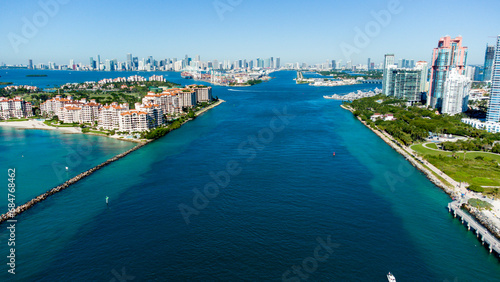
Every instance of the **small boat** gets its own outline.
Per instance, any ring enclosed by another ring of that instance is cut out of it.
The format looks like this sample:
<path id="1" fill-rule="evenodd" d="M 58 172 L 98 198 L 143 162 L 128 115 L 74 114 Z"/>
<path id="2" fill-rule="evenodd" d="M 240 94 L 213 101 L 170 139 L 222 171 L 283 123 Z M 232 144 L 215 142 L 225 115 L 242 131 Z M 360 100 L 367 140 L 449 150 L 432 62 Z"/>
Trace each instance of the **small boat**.
<path id="1" fill-rule="evenodd" d="M 389 282 L 396 282 L 396 278 L 394 276 L 390 271 L 387 275 L 387 278 Z"/>
<path id="2" fill-rule="evenodd" d="M 335 156 L 335 152 L 333 152 L 333 156 Z"/>

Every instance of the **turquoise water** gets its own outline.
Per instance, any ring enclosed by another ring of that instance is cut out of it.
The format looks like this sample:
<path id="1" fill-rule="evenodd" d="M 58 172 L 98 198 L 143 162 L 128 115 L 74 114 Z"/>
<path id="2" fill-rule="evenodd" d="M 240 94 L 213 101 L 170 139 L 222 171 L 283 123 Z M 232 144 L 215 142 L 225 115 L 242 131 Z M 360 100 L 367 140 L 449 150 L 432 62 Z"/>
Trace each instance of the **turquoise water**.
<path id="1" fill-rule="evenodd" d="M 179 129 L 99 171 L 20 216 L 16 231 L 17 273 L 14 280 L 62 281 L 116 281 L 123 274 L 136 280 L 185 281 L 277 281 L 300 277 L 289 270 L 305 261 L 311 273 L 300 270 L 308 281 L 386 281 L 385 274 L 390 271 L 401 281 L 499 281 L 500 264 L 459 221 L 450 216 L 446 209 L 449 198 L 349 113 L 339 107 L 340 102 L 323 99 L 322 96 L 376 87 L 360 85 L 331 88 L 317 88 L 293 83 L 296 72 L 277 72 L 275 80 L 249 88 L 214 87 L 214 95 L 228 101 Z M 45 146 L 32 143 L 18 145 L 16 149 L 2 147 L 2 166 L 16 166 L 19 181 L 40 169 L 36 161 L 16 162 L 18 155 L 29 147 L 51 162 L 53 154 L 64 155 L 64 147 L 46 145 L 67 138 L 78 143 L 79 135 L 62 136 L 40 131 L 24 131 L 16 134 L 41 134 L 35 138 Z M 212 188 L 210 198 L 193 203 L 196 192 L 215 185 L 212 175 L 222 175 L 225 171 L 235 172 L 227 179 L 221 176 L 218 194 Z M 321 240 L 331 243 L 331 253 L 322 261 L 310 260 Z M 188 225 L 179 208 L 180 204 L 196 208 L 197 213 L 190 216 Z M 15 143 L 10 130 L 1 130 L 1 146 Z M 1 228 L 0 239 L 7 256 L 7 229 Z M 4 263 L 0 273 L 0 280 L 12 279 Z M 100 139 L 96 137 L 95 142 L 102 142 L 119 151 L 127 149 Z M 37 183 L 57 182 L 50 174 Z M 170 74 L 173 81 L 184 82 L 177 74 Z M 91 156 L 101 156 L 100 149 L 94 149 Z M 111 199 L 107 207 L 104 200 L 106 195 Z M 41 154 L 47 150 L 54 150 L 52 154 Z"/>

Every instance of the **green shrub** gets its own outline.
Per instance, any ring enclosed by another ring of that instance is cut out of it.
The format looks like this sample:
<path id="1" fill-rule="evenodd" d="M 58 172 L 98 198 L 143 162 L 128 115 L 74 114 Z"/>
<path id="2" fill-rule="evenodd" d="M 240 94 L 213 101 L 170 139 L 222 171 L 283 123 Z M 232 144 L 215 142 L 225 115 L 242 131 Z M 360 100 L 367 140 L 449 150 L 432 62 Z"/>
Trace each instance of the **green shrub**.
<path id="1" fill-rule="evenodd" d="M 470 190 L 476 192 L 484 192 L 484 188 L 480 186 L 476 185 L 471 185 L 467 188 Z"/>

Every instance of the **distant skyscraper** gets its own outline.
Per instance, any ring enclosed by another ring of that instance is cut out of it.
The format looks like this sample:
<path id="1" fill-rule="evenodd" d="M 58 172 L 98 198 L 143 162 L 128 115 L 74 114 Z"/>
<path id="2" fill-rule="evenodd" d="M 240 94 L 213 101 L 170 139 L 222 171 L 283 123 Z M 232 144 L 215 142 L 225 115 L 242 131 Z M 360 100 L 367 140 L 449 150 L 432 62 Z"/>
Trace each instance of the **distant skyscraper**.
<path id="1" fill-rule="evenodd" d="M 281 65 L 280 64 L 280 57 L 277 57 L 275 60 L 275 69 L 279 69 Z"/>
<path id="2" fill-rule="evenodd" d="M 497 38 L 497 42 L 495 55 L 493 65 L 492 81 L 492 85 L 487 115 L 486 122 L 500 122 L 500 34 Z"/>
<path id="3" fill-rule="evenodd" d="M 28 69 L 33 69 L 33 63 L 32 59 L 29 59 L 28 65 Z"/>
<path id="4" fill-rule="evenodd" d="M 90 63 L 89 65 L 91 69 L 95 69 L 96 67 L 96 63 L 93 58 L 94 57 L 90 57 L 89 63 Z"/>
<path id="5" fill-rule="evenodd" d="M 387 71 L 388 67 L 394 65 L 395 59 L 395 58 L 394 54 L 387 54 L 384 56 L 383 73 L 383 90 L 382 88 L 383 94 L 388 95 L 387 87 L 389 84 Z"/>
<path id="6" fill-rule="evenodd" d="M 442 105 L 444 89 L 444 85 L 451 68 L 456 68 L 458 74 L 464 74 L 466 65 L 468 48 L 466 47 L 462 47 L 462 37 L 458 37 L 453 40 L 449 35 L 440 39 L 438 43 L 438 47 L 434 49 L 433 54 L 430 81 L 430 98 L 427 103 L 433 108 L 441 109 Z"/>
<path id="7" fill-rule="evenodd" d="M 105 64 L 105 69 L 106 71 L 110 71 L 112 70 L 111 67 L 111 61 L 108 59 L 106 59 Z"/>
<path id="8" fill-rule="evenodd" d="M 367 69 L 370 70 L 371 70 L 371 58 L 368 58 L 367 63 Z"/>
<path id="9" fill-rule="evenodd" d="M 336 60 L 333 60 L 331 61 L 332 69 L 333 70 L 337 69 L 336 68 L 336 63 L 337 65 Z"/>
<path id="10" fill-rule="evenodd" d="M 476 67 L 472 66 L 466 66 L 465 74 L 472 82 L 474 79 Z"/>
<path id="11" fill-rule="evenodd" d="M 443 94 L 442 110 L 440 111 L 444 114 L 455 115 L 466 111 L 468 107 L 468 100 L 471 83 L 470 79 L 465 76 L 460 74 L 456 68 L 452 68 L 447 76 L 447 78 L 444 85 Z"/>
<path id="12" fill-rule="evenodd" d="M 483 81 L 483 67 L 481 66 L 476 66 L 475 68 L 474 77 L 474 81 Z"/>
<path id="13" fill-rule="evenodd" d="M 271 58 L 267 58 L 269 59 L 266 59 L 264 64 L 264 68 L 270 68 L 271 66 Z"/>
<path id="14" fill-rule="evenodd" d="M 483 73 L 483 81 L 491 81 L 492 77 L 492 73 L 493 69 L 492 70 L 495 53 L 495 46 L 487 46 L 485 56 L 484 68 Z"/>
<path id="15" fill-rule="evenodd" d="M 128 53 L 127 56 L 127 68 L 131 69 L 133 68 L 132 61 L 133 63 L 133 58 L 131 53 Z"/>
<path id="16" fill-rule="evenodd" d="M 197 55 L 196 57 L 196 61 L 199 62 L 201 61 L 200 55 Z"/>
<path id="17" fill-rule="evenodd" d="M 98 71 L 99 69 L 100 71 L 100 66 L 101 62 L 100 59 L 100 55 L 97 55 L 96 67 Z"/>

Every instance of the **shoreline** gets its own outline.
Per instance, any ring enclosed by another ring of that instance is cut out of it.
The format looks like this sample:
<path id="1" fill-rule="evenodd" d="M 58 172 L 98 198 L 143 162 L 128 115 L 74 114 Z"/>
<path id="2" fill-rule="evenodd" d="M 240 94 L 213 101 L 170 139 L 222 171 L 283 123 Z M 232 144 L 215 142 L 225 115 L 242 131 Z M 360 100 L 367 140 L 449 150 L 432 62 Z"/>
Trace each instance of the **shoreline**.
<path id="1" fill-rule="evenodd" d="M 400 144 L 396 144 L 393 140 L 392 136 L 379 130 L 376 130 L 367 125 L 360 117 L 356 117 L 359 121 L 373 132 L 387 144 L 406 159 L 413 166 L 423 173 L 431 182 L 445 192 L 450 198 L 459 197 L 462 192 L 468 192 L 467 188 L 462 188 L 459 183 L 454 180 L 443 172 L 438 169 L 433 165 L 419 156 L 410 148 Z M 466 203 L 465 202 L 464 207 L 474 218 L 478 222 L 483 226 L 494 236 L 500 240 L 500 228 L 494 224 L 486 221 L 480 211 Z M 353 113 L 352 108 L 341 104 L 340 107 Z"/>
<path id="2" fill-rule="evenodd" d="M 195 116 L 198 116 L 211 109 L 218 106 L 223 103 L 227 101 L 220 99 L 218 101 L 207 107 L 199 110 L 200 111 L 195 112 Z"/>
<path id="3" fill-rule="evenodd" d="M 24 121 L 4 121 L 0 122 L 0 127 L 13 128 L 20 130 L 49 130 L 56 131 L 60 132 L 64 134 L 81 134 L 98 136 L 116 139 L 117 140 L 136 143 L 144 143 L 150 140 L 127 138 L 122 135 L 108 135 L 96 133 L 89 132 L 85 133 L 82 132 L 80 127 L 57 127 L 46 125 L 44 122 L 33 119 Z M 218 106 L 227 101 L 220 99 L 218 101 L 210 105 L 205 108 L 201 109 L 195 113 L 196 116 L 200 115 L 213 108 Z"/>
<path id="4" fill-rule="evenodd" d="M 68 188 L 72 185 L 85 178 L 97 171 L 113 162 L 114 162 L 143 147 L 148 144 L 157 140 L 165 136 L 154 139 L 144 140 L 145 139 L 127 140 L 123 138 L 116 138 L 112 136 L 107 136 L 102 134 L 90 133 L 83 133 L 80 131 L 75 133 L 103 136 L 125 141 L 140 143 L 130 149 L 111 158 L 106 161 L 91 168 L 75 176 L 61 184 L 36 197 L 29 201 L 19 206 L 16 206 L 13 210 L 9 210 L 5 213 L 0 215 L 0 224 L 11 219 L 24 212 L 51 196 Z M 195 113 L 196 116 L 200 115 L 209 110 L 225 102 L 224 100 L 220 99 L 217 102 Z M 9 127 L 18 127 L 22 125 L 26 126 L 26 121 L 22 121 L 23 124 L 15 124 Z M 40 121 L 36 121 L 46 126 L 50 128 L 49 126 Z M 23 129 L 41 129 L 39 128 L 33 128 L 29 127 Z M 181 126 L 191 120 L 191 119 L 185 121 Z M 50 129 L 42 128 L 46 130 L 52 130 Z M 27 122 L 35 121 L 36 120 L 31 120 Z M 56 128 L 52 128 L 53 131 Z"/>

